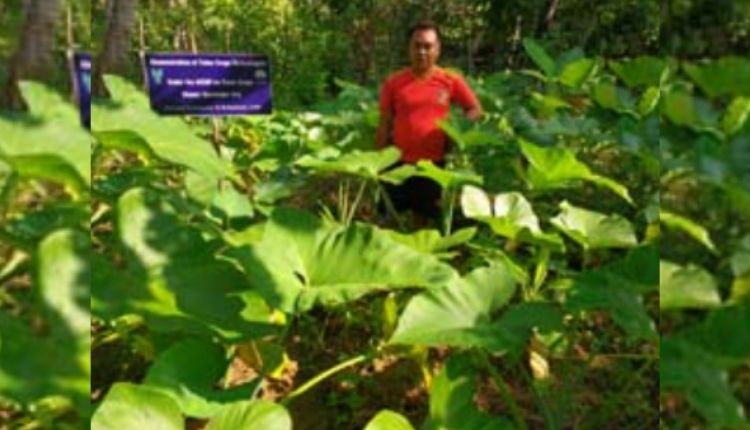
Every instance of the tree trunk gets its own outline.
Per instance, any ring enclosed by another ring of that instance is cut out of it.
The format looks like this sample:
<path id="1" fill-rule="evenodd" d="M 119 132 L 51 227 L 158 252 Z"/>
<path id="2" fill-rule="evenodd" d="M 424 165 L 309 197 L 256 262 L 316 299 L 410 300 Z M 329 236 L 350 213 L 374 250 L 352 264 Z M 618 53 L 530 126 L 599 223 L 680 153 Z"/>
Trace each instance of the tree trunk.
<path id="1" fill-rule="evenodd" d="M 554 24 L 555 17 L 559 7 L 560 0 L 550 0 L 544 19 L 540 21 L 539 26 L 536 33 L 539 36 L 548 31 L 549 31 Z"/>
<path id="2" fill-rule="evenodd" d="M 518 14 L 515 19 L 515 23 L 514 30 L 513 34 L 511 38 L 511 48 L 508 63 L 508 67 L 512 68 L 517 66 L 517 62 L 519 50 L 520 45 L 522 40 L 523 24 L 523 16 L 520 14 Z"/>
<path id="3" fill-rule="evenodd" d="M 60 0 L 28 0 L 23 3 L 24 7 L 24 22 L 16 51 L 10 61 L 7 81 L 3 92 L 2 103 L 3 107 L 13 110 L 25 110 L 27 106 L 22 97 L 19 86 L 19 81 L 25 79 L 48 81 L 53 74 L 49 72 L 54 69 L 54 60 L 53 56 L 55 28 L 62 9 Z"/>
<path id="4" fill-rule="evenodd" d="M 106 98 L 108 94 L 103 77 L 105 73 L 117 73 L 122 74 L 126 73 L 129 65 L 128 57 L 131 35 L 135 24 L 137 0 L 108 0 L 108 14 L 107 28 L 102 49 L 94 63 L 92 90 L 93 95 Z"/>

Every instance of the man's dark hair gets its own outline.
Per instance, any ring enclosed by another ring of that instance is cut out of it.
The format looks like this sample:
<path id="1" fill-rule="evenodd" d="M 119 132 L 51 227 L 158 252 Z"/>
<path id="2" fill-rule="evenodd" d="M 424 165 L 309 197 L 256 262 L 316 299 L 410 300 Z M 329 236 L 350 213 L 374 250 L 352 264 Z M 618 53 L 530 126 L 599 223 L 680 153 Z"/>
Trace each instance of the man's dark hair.
<path id="1" fill-rule="evenodd" d="M 420 20 L 413 24 L 409 29 L 407 35 L 407 40 L 411 40 L 412 37 L 417 31 L 432 30 L 435 32 L 439 40 L 441 39 L 440 31 L 438 25 L 434 21 L 430 20 Z"/>

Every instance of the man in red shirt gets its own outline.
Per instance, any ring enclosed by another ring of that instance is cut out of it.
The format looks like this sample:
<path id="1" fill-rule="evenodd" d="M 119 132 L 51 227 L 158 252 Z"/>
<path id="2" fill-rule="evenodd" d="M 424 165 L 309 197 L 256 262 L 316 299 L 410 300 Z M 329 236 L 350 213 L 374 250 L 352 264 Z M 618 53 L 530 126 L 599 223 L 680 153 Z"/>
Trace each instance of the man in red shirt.
<path id="1" fill-rule="evenodd" d="M 478 120 L 482 112 L 477 98 L 460 75 L 441 68 L 436 64 L 440 54 L 439 28 L 431 21 L 421 21 L 409 30 L 409 52 L 412 66 L 391 74 L 386 80 L 380 92 L 380 122 L 377 135 L 376 148 L 381 149 L 392 144 L 402 151 L 401 163 L 414 164 L 421 160 L 429 160 L 438 165 L 443 165 L 447 138 L 436 122 L 447 117 L 452 103 L 458 104 L 470 120 Z M 440 212 L 438 203 L 441 192 L 439 185 L 428 178 L 414 177 L 397 187 L 387 187 L 396 210 L 411 209 L 424 216 L 435 219 L 439 217 Z"/>

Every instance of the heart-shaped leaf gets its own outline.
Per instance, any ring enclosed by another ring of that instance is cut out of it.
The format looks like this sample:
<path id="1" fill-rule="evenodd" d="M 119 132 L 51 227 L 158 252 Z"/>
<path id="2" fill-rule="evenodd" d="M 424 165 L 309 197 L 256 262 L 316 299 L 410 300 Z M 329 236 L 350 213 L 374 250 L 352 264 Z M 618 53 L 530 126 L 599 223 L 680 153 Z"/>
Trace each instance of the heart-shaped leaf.
<path id="1" fill-rule="evenodd" d="M 575 88 L 579 88 L 590 78 L 595 74 L 598 67 L 596 59 L 586 58 L 582 58 L 564 65 L 560 74 L 559 79 L 561 83 L 569 87 Z"/>
<path id="2" fill-rule="evenodd" d="M 667 60 L 660 58 L 648 56 L 642 56 L 631 60 L 623 61 L 608 61 L 608 66 L 617 76 L 622 81 L 630 88 L 643 87 L 659 87 L 669 67 Z"/>
<path id="3" fill-rule="evenodd" d="M 474 184 L 481 185 L 483 182 L 483 178 L 471 172 L 445 169 L 440 167 L 429 161 L 422 160 L 415 165 L 407 164 L 392 170 L 382 175 L 380 179 L 393 184 L 401 184 L 407 179 L 414 176 L 427 178 L 431 179 L 440 185 L 444 190 L 451 189 L 456 189 L 467 184 Z"/>
<path id="4" fill-rule="evenodd" d="M 631 223 L 619 214 L 607 215 L 573 206 L 564 200 L 560 205 L 561 213 L 549 221 L 561 231 L 580 244 L 585 249 L 614 248 L 626 248 L 636 246 L 638 242 Z"/>
<path id="5" fill-rule="evenodd" d="M 710 274 L 703 269 L 692 265 L 685 267 L 669 262 L 663 261 L 660 265 L 660 309 L 709 308 L 721 305 L 721 298 L 718 287 Z"/>
<path id="6" fill-rule="evenodd" d="M 142 189 L 133 189 L 122 195 L 117 204 L 117 234 L 126 256 L 127 270 L 117 268 L 109 261 L 100 256 L 94 258 L 94 286 L 91 305 L 97 315 L 112 318 L 125 313 L 136 313 L 145 317 L 150 328 L 156 331 L 185 331 L 200 335 L 219 335 L 228 340 L 240 340 L 249 337 L 266 335 L 274 332 L 274 325 L 269 323 L 271 314 L 267 304 L 250 286 L 244 274 L 230 262 L 218 257 L 217 244 L 202 239 L 200 230 L 180 219 L 173 206 L 156 193 Z"/>
<path id="7" fill-rule="evenodd" d="M 514 354 L 523 345 L 534 327 L 549 329 L 561 320 L 561 314 L 552 307 L 542 303 L 533 303 L 517 305 L 511 308 L 497 319 L 493 320 L 494 313 L 506 304 L 515 292 L 516 282 L 511 273 L 504 265 L 498 265 L 477 269 L 465 277 L 440 289 L 427 291 L 413 298 L 402 313 L 391 342 L 399 344 L 412 344 L 436 346 L 481 347 L 497 353 L 509 352 Z"/>
<path id="8" fill-rule="evenodd" d="M 295 162 L 296 165 L 314 170 L 314 171 L 347 174 L 370 179 L 377 179 L 380 173 L 397 162 L 400 157 L 400 151 L 396 148 L 392 146 L 380 151 L 354 152 L 344 154 L 338 157 L 330 159 L 322 159 L 309 155 L 304 156 Z"/>
<path id="9" fill-rule="evenodd" d="M 158 157 L 173 164 L 186 167 L 207 178 L 211 178 L 217 181 L 221 178 L 229 177 L 233 174 L 231 165 L 217 155 L 209 142 L 197 136 L 182 118 L 171 118 L 160 116 L 152 111 L 147 97 L 136 87 L 121 77 L 110 75 L 105 77 L 107 87 L 111 94 L 111 100 L 92 100 L 92 131 L 96 134 L 107 132 L 127 133 L 132 139 L 134 134 L 143 139 Z"/>
<path id="10" fill-rule="evenodd" d="M 251 402 L 243 402 L 234 404 L 221 411 L 218 415 L 211 419 L 205 429 L 210 430 L 292 430 L 292 421 L 290 416 L 286 409 L 282 406 L 268 401 L 253 401 Z"/>
<path id="11" fill-rule="evenodd" d="M 178 407 L 170 397 L 153 388 L 135 385 L 128 383 L 117 383 L 111 389 L 102 403 L 97 410 L 92 419 L 91 430 L 184 430 L 184 419 Z"/>
<path id="12" fill-rule="evenodd" d="M 408 419 L 401 415 L 392 411 L 387 410 L 383 410 L 376 415 L 367 425 L 364 430 L 414 430 L 414 427 L 409 423 Z"/>
<path id="13" fill-rule="evenodd" d="M 715 98 L 723 96 L 750 96 L 750 82 L 747 78 L 750 74 L 750 61 L 746 58 L 729 56 L 720 59 L 702 62 L 686 63 L 683 64 L 683 69 L 688 76 L 700 87 L 702 91 L 710 97 Z"/>
<path id="14" fill-rule="evenodd" d="M 188 339 L 175 344 L 160 355 L 148 372 L 143 384 L 157 389 L 172 398 L 184 414 L 192 417 L 209 418 L 220 412 L 229 404 L 250 398 L 260 382 L 259 380 L 227 390 L 217 389 L 219 381 L 225 376 L 229 362 L 223 349 L 217 345 L 204 341 Z"/>
<path id="15" fill-rule="evenodd" d="M 386 233 L 369 225 L 356 225 L 348 226 L 325 224 L 319 219 L 306 212 L 278 208 L 273 213 L 265 229 L 263 241 L 256 245 L 233 250 L 227 254 L 236 260 L 245 271 L 252 285 L 275 307 L 291 313 L 307 311 L 317 303 L 331 305 L 354 300 L 369 292 L 394 288 L 421 287 L 434 288 L 444 285 L 459 277 L 451 267 L 438 261 L 436 257 L 419 252 L 397 242 Z"/>
<path id="16" fill-rule="evenodd" d="M 627 201 L 632 204 L 632 200 L 626 187 L 609 178 L 593 173 L 588 166 L 577 160 L 575 156 L 570 150 L 560 147 L 540 147 L 522 139 L 518 141 L 522 152 L 530 164 L 528 178 L 533 187 L 543 189 L 561 188 L 570 186 L 572 181 L 578 180 L 587 181 L 609 189 Z"/>
<path id="17" fill-rule="evenodd" d="M 78 112 L 55 91 L 41 84 L 33 82 L 23 82 L 22 87 L 24 97 L 29 104 L 30 114 L 0 115 L 0 159 L 20 173 L 22 177 L 38 178 L 52 181 L 65 185 L 74 195 L 83 195 L 88 193 L 91 175 L 91 148 L 94 139 L 80 126 Z"/>
<path id="18" fill-rule="evenodd" d="M 485 223 L 497 234 L 510 239 L 546 246 L 562 251 L 564 247 L 563 241 L 558 235 L 545 233 L 540 228 L 538 219 L 529 203 L 522 194 L 516 192 L 502 193 L 497 195 L 492 198 L 481 189 L 471 186 L 464 186 L 461 195 L 461 205 L 465 216 Z"/>
<path id="19" fill-rule="evenodd" d="M 667 118 L 676 125 L 700 131 L 708 129 L 715 130 L 719 130 L 719 121 L 720 115 L 711 105 L 708 101 L 692 94 L 682 87 L 678 87 L 664 93 L 662 97 L 661 114 Z"/>
<path id="20" fill-rule="evenodd" d="M 450 249 L 463 244 L 469 241 L 475 236 L 477 229 L 473 227 L 461 229 L 444 238 L 437 230 L 420 230 L 416 232 L 408 234 L 389 230 L 386 230 L 393 239 L 401 243 L 421 252 L 443 256 L 448 256 L 451 254 L 444 254 Z"/>

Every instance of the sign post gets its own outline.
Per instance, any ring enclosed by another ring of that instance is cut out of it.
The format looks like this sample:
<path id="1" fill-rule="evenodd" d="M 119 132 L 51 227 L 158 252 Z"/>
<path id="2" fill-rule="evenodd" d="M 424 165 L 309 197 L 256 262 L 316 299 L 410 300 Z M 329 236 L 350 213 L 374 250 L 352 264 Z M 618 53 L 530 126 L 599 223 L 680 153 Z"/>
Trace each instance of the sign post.
<path id="1" fill-rule="evenodd" d="M 78 52 L 73 54 L 72 60 L 73 64 L 73 82 L 75 97 L 79 107 L 82 125 L 87 129 L 91 129 L 91 55 L 87 53 Z"/>
<path id="2" fill-rule="evenodd" d="M 236 115 L 270 114 L 272 109 L 269 60 L 265 55 L 245 54 L 196 54 L 174 53 L 146 53 L 145 60 L 148 88 L 152 109 L 163 115 L 229 116 Z"/>

